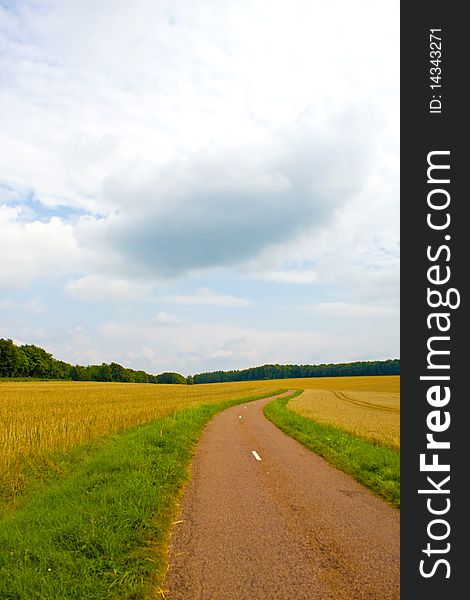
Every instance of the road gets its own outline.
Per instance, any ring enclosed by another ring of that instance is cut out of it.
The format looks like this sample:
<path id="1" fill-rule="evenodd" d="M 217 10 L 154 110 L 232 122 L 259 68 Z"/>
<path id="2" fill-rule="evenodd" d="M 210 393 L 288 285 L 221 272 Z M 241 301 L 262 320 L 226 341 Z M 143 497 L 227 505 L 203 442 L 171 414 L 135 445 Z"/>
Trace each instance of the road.
<path id="1" fill-rule="evenodd" d="M 262 410 L 269 398 L 229 408 L 216 416 L 205 429 L 199 442 L 192 465 L 192 478 L 186 487 L 171 538 L 169 552 L 169 567 L 164 584 L 165 598 L 171 600 L 396 600 L 399 596 L 399 512 L 373 495 L 365 488 L 283 433 L 264 417 Z"/>

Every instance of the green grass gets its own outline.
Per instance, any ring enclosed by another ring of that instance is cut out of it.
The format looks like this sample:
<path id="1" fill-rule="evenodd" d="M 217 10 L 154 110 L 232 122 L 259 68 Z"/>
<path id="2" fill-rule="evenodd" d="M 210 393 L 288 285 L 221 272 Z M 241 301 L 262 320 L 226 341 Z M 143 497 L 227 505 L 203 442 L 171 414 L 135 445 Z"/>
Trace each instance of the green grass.
<path id="1" fill-rule="evenodd" d="M 0 523 L 0 600 L 140 599 L 153 596 L 161 584 L 166 566 L 166 547 L 171 526 L 177 511 L 177 502 L 183 485 L 189 476 L 188 468 L 196 442 L 204 426 L 221 409 L 257 398 L 244 398 L 182 411 L 129 431 L 108 437 L 94 452 L 86 452 L 73 464 L 69 461 L 70 472 L 53 480 L 47 477 L 48 484 L 36 489 L 19 508 L 7 512 Z"/>
<path id="2" fill-rule="evenodd" d="M 386 447 L 373 444 L 329 425 L 319 424 L 288 409 L 287 405 L 289 398 L 280 398 L 267 404 L 264 408 L 265 415 L 283 431 L 300 442 L 308 448 L 321 456 L 334 466 L 351 475 L 359 482 L 390 503 L 398 509 L 400 505 L 400 456 L 399 452 Z M 295 395 L 299 395 L 303 391 L 299 390 Z"/>

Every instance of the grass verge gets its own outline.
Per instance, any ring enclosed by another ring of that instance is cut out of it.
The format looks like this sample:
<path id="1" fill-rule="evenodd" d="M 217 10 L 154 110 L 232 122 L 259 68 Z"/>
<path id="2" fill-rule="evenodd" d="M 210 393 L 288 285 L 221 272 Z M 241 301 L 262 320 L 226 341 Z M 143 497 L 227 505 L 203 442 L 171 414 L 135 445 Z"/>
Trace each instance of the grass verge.
<path id="1" fill-rule="evenodd" d="M 396 507 L 400 507 L 400 453 L 387 447 L 371 443 L 345 432 L 330 425 L 319 424 L 288 409 L 287 404 L 290 398 L 280 398 L 269 403 L 264 408 L 265 416 L 286 433 L 310 449 L 324 458 L 331 464 L 352 476 L 359 482 Z M 299 395 L 303 391 L 299 390 L 295 395 Z"/>
<path id="2" fill-rule="evenodd" d="M 177 502 L 182 485 L 188 478 L 190 462 L 196 442 L 204 426 L 221 409 L 262 397 L 258 396 L 202 406 L 182 411 L 129 431 L 109 437 L 97 451 L 76 464 L 73 472 L 36 492 L 21 508 L 6 515 L 0 523 L 0 599 L 5 600 L 142 599 L 155 593 L 162 581 L 166 564 L 166 546 L 171 525 L 177 510 Z"/>

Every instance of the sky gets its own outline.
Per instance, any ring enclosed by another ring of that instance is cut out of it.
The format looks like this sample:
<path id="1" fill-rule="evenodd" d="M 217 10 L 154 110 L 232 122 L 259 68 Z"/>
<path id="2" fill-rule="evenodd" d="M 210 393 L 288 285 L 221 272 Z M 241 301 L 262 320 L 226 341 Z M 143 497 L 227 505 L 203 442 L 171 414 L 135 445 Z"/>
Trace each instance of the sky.
<path id="1" fill-rule="evenodd" d="M 174 370 L 185 375 L 220 369 L 237 369 L 269 363 L 309 364 L 399 358 L 399 0 L 235 0 L 0 0 L 0 337 L 41 346 L 60 359 L 77 365 L 115 362 L 152 373 Z"/>

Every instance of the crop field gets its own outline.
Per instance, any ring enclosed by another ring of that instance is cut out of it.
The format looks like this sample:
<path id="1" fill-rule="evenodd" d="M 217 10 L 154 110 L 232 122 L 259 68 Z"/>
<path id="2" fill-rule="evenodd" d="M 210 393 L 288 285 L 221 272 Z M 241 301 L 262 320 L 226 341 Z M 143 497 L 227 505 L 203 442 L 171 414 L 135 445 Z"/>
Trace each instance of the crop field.
<path id="1" fill-rule="evenodd" d="M 212 403 L 219 403 L 233 398 L 264 394 L 283 386 L 277 381 L 261 382 L 247 382 L 191 386 L 181 385 L 75 382 L 10 382 L 0 384 L 0 489 L 3 495 L 13 496 L 24 487 L 24 477 L 21 466 L 26 460 L 32 458 L 37 461 L 53 452 L 58 452 L 82 445 L 94 439 L 150 422 L 180 410 Z"/>
<path id="2" fill-rule="evenodd" d="M 342 391 L 365 392 L 377 392 L 394 393 L 399 394 L 400 390 L 400 376 L 356 376 L 354 377 L 324 377 L 308 378 L 288 379 L 272 380 L 271 383 L 277 382 L 282 387 L 288 387 L 293 389 L 314 390 L 327 390 Z"/>
<path id="3" fill-rule="evenodd" d="M 377 377 L 308 378 L 195 385 L 164 385 L 119 383 L 69 382 L 10 382 L 0 384 L 0 496 L 12 497 L 21 492 L 25 484 L 23 465 L 32 459 L 37 462 L 46 459 L 52 453 L 64 451 L 117 432 L 132 428 L 184 409 L 214 403 L 218 403 L 235 398 L 266 394 L 279 389 L 304 389 L 306 393 L 290 402 L 289 408 L 314 420 L 331 423 L 373 441 L 379 441 L 394 448 L 399 445 L 399 377 Z"/>
<path id="4" fill-rule="evenodd" d="M 400 407 L 399 392 L 400 380 L 398 376 L 383 377 L 361 377 L 323 378 L 296 380 L 294 385 L 306 390 L 302 394 L 289 400 L 280 398 L 266 405 L 264 409 L 265 415 L 285 432 L 324 458 L 333 465 L 349 474 L 397 508 L 400 506 Z"/>
<path id="5" fill-rule="evenodd" d="M 0 598 L 137 598 L 164 597 L 161 587 L 166 569 L 168 536 L 175 518 L 181 489 L 188 477 L 194 445 L 208 421 L 221 410 L 237 403 L 272 395 L 288 389 L 306 390 L 299 397 L 284 397 L 267 404 L 272 420 L 287 433 L 395 505 L 399 506 L 399 453 L 358 439 L 351 441 L 342 430 L 354 426 L 364 437 L 368 413 L 376 425 L 378 412 L 397 419 L 398 395 L 399 377 L 352 377 L 278 380 L 191 385 L 72 382 L 3 382 L 0 389 Z M 318 423 L 322 417 L 311 410 L 323 404 L 330 409 L 330 419 L 339 430 Z M 308 419 L 290 409 L 299 402 L 309 414 Z M 350 411 L 349 425 L 342 421 Z"/>
<path id="6" fill-rule="evenodd" d="M 332 425 L 372 442 L 392 448 L 399 451 L 400 447 L 400 400 L 398 392 L 388 391 L 357 391 L 353 389 L 348 391 L 332 390 L 306 390 L 301 396 L 290 401 L 288 405 L 289 409 L 317 422 Z"/>

